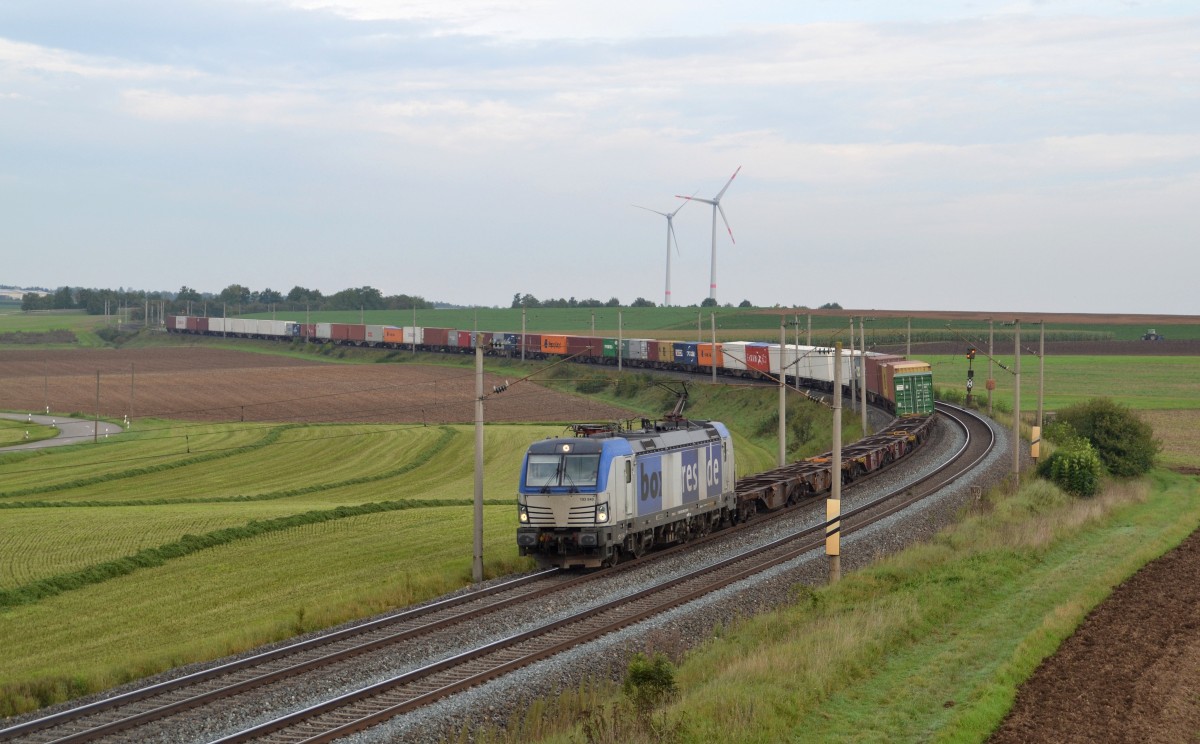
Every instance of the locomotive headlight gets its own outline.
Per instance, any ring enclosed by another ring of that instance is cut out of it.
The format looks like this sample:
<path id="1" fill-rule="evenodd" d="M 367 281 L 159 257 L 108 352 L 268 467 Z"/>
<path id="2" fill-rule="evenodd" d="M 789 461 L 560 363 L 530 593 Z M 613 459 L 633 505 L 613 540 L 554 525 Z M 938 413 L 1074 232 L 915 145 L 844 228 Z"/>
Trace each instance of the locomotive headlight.
<path id="1" fill-rule="evenodd" d="M 521 524 L 529 524 L 529 518 L 527 508 L 525 504 L 518 503 L 518 519 Z"/>
<path id="2" fill-rule="evenodd" d="M 596 523 L 607 523 L 609 518 L 608 509 L 608 503 L 606 502 L 596 506 Z"/>

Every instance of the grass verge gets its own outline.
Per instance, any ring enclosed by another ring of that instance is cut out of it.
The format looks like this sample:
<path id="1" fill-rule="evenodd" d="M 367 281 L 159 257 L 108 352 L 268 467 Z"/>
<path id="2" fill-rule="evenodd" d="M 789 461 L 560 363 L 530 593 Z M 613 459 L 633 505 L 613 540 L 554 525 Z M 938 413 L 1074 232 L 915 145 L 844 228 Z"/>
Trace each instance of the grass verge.
<path id="1" fill-rule="evenodd" d="M 1144 481 L 1111 485 L 1102 496 L 1084 501 L 1071 499 L 1043 481 L 1030 482 L 1014 497 L 991 496 L 990 508 L 942 532 L 937 538 L 852 575 L 834 587 L 798 588 L 795 605 L 740 623 L 690 655 L 677 670 L 680 697 L 636 726 L 622 727 L 622 741 L 822 742 L 827 741 L 983 741 L 1004 717 L 1019 686 L 1117 584 L 1176 545 L 1200 525 L 1200 492 L 1196 480 L 1159 470 Z M 623 709 L 619 696 L 574 694 L 536 707 L 536 722 L 528 715 L 513 722 L 510 734 L 492 732 L 491 741 L 526 741 L 531 730 L 547 732 L 539 742 L 580 741 L 588 732 L 615 728 L 617 721 L 598 718 Z"/>

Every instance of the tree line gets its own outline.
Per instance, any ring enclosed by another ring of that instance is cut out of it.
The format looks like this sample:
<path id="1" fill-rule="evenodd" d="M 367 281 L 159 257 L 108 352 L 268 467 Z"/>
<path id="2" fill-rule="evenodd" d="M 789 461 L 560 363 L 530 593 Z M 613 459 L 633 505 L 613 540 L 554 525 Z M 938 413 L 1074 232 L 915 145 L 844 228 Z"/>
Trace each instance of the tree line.
<path id="1" fill-rule="evenodd" d="M 101 289 L 63 286 L 48 294 L 26 293 L 22 296 L 22 311 L 82 309 L 89 314 L 117 313 L 119 308 L 128 307 L 134 317 L 140 317 L 142 307 L 148 302 L 165 305 L 167 313 L 174 314 L 206 312 L 214 316 L 235 311 L 240 314 L 267 312 L 272 309 L 351 310 L 431 309 L 435 306 L 420 296 L 402 294 L 386 296 L 378 289 L 368 286 L 345 289 L 327 296 L 319 290 L 295 286 L 287 294 L 268 288 L 256 291 L 239 284 L 232 284 L 218 293 L 203 293 L 185 285 L 176 293 L 125 289 Z"/>

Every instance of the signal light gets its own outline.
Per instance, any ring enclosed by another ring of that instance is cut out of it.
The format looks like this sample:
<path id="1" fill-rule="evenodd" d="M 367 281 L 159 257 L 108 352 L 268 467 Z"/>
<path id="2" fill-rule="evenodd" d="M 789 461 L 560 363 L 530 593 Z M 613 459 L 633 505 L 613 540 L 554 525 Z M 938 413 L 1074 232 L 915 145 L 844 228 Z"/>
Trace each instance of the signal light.
<path id="1" fill-rule="evenodd" d="M 976 348 L 970 347 L 967 351 L 966 358 L 969 360 L 973 360 L 976 355 Z"/>

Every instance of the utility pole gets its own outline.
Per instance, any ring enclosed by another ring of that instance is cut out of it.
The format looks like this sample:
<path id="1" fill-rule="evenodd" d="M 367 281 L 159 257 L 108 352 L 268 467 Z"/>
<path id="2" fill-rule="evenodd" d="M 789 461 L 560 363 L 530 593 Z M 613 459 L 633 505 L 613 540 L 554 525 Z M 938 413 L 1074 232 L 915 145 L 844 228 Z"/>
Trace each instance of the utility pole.
<path id="1" fill-rule="evenodd" d="M 865 317 L 860 317 L 860 333 L 861 351 L 859 369 L 859 383 L 860 403 L 862 432 L 865 437 L 869 432 L 868 425 L 867 398 L 866 379 L 866 362 L 865 321 Z"/>
<path id="2" fill-rule="evenodd" d="M 616 352 L 617 352 L 618 364 L 618 372 L 622 372 L 622 355 L 621 350 L 623 339 L 623 311 L 618 310 L 618 340 Z M 602 357 L 602 348 L 601 351 L 600 349 Z"/>
<path id="3" fill-rule="evenodd" d="M 98 441 L 98 433 L 100 413 L 100 372 L 96 371 L 96 393 L 94 431 L 94 443 Z"/>
<path id="4" fill-rule="evenodd" d="M 521 361 L 525 362 L 526 331 L 526 308 L 524 302 L 522 304 L 522 321 L 521 344 Z"/>
<path id="5" fill-rule="evenodd" d="M 477 344 L 475 356 L 476 383 L 475 388 L 475 426 L 474 479 L 474 546 L 472 575 L 474 583 L 480 583 L 483 579 L 483 414 L 483 348 Z"/>
<path id="6" fill-rule="evenodd" d="M 711 344 L 712 362 L 712 382 L 715 386 L 717 382 L 717 349 L 715 327 L 715 312 L 710 314 L 711 328 L 711 334 L 712 340 Z"/>
<path id="7" fill-rule="evenodd" d="M 849 382 L 851 411 L 855 411 L 857 406 L 856 389 L 856 377 L 854 373 L 855 335 L 854 324 L 854 319 L 852 315 L 850 318 L 850 346 L 849 350 L 850 376 Z"/>
<path id="8" fill-rule="evenodd" d="M 778 413 L 778 464 L 780 468 L 786 465 L 786 386 L 787 368 L 785 336 L 785 327 L 783 318 L 781 316 L 780 333 L 780 367 Z"/>
<path id="9" fill-rule="evenodd" d="M 994 320 L 989 317 L 989 342 L 988 351 L 989 365 L 988 378 L 986 382 L 988 405 L 988 413 L 989 417 L 993 417 L 993 392 L 995 388 L 995 381 L 993 372 L 994 340 Z"/>
<path id="10" fill-rule="evenodd" d="M 807 323 L 806 346 L 812 346 L 812 317 L 811 313 L 807 315 Z"/>
<path id="11" fill-rule="evenodd" d="M 907 319 L 906 346 L 906 358 L 911 356 L 911 315 Z"/>
<path id="12" fill-rule="evenodd" d="M 840 580 L 840 502 L 841 498 L 842 438 L 841 367 L 842 345 L 839 340 L 835 345 L 834 383 L 833 408 L 831 481 L 830 495 L 827 500 L 826 553 L 829 558 L 829 581 L 832 585 Z"/>
<path id="13" fill-rule="evenodd" d="M 132 422 L 134 415 L 135 387 L 135 367 L 133 363 L 131 363 L 130 395 L 128 422 Z"/>
<path id="14" fill-rule="evenodd" d="M 1039 432 L 1043 425 L 1044 376 L 1045 340 L 1045 335 L 1044 320 L 1039 321 L 1040 329 L 1039 354 L 1039 379 L 1038 396 L 1037 419 L 1037 424 Z"/>
<path id="15" fill-rule="evenodd" d="M 1016 319 L 1014 323 L 1015 382 L 1014 387 L 1013 424 L 1013 459 L 1014 491 L 1020 486 L 1020 452 L 1021 448 L 1020 439 L 1020 408 L 1021 379 L 1020 320 Z"/>

